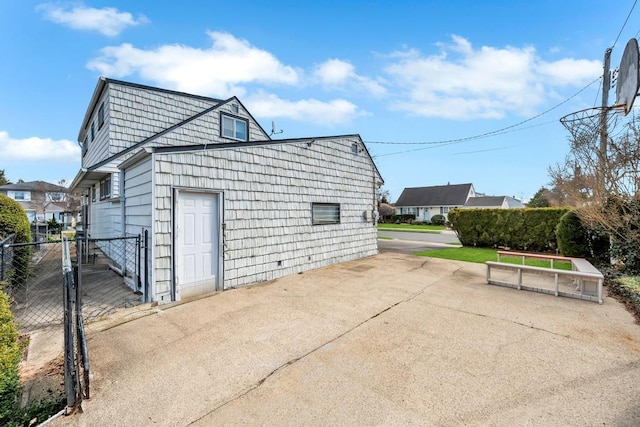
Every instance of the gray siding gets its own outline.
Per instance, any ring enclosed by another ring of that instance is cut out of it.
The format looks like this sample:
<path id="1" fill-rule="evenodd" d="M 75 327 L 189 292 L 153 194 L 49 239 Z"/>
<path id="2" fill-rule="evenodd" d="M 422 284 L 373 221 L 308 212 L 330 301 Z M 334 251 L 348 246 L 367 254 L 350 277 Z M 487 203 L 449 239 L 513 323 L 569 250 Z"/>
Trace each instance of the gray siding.
<path id="1" fill-rule="evenodd" d="M 129 234 L 140 234 L 142 229 L 146 229 L 150 230 L 152 225 L 152 182 L 151 155 L 148 158 L 128 168 L 124 172 L 125 215 L 125 231 Z"/>
<path id="2" fill-rule="evenodd" d="M 121 205 L 118 199 L 112 200 L 98 201 L 91 203 L 90 224 L 90 238 L 106 238 L 122 236 L 123 231 L 122 224 L 122 220 Z"/>
<path id="3" fill-rule="evenodd" d="M 91 122 L 97 123 L 98 106 L 105 99 L 105 124 L 98 133 L 94 141 L 89 143 L 88 153 L 83 157 L 83 167 L 89 167 L 171 127 L 217 104 L 215 100 L 210 100 L 177 93 L 169 93 L 150 89 L 119 84 L 111 82 L 100 100 L 86 130 L 89 133 Z M 183 145 L 224 142 L 230 141 L 220 137 L 220 112 L 225 112 L 249 120 L 249 140 L 264 140 L 269 138 L 240 103 L 232 100 L 211 112 L 204 117 L 185 124 L 172 132 L 170 137 L 151 142 L 150 146 L 159 145 Z M 238 104 L 239 112 L 233 113 L 231 104 Z M 122 156 L 121 162 L 133 154 Z"/>
<path id="4" fill-rule="evenodd" d="M 137 163 L 126 168 L 122 174 L 123 178 L 125 221 L 125 231 L 127 235 L 141 235 L 141 246 L 144 250 L 144 230 L 148 231 L 149 237 L 148 245 L 152 245 L 153 240 L 152 227 L 152 164 L 151 155 Z M 143 250 L 141 256 L 141 263 L 142 267 L 140 270 L 141 282 L 145 281 L 144 272 L 144 266 L 146 262 L 149 283 L 150 299 L 155 299 L 153 295 L 154 289 L 150 284 L 153 283 L 153 257 L 150 249 L 147 253 L 149 259 L 145 259 L 145 251 Z M 144 289 L 144 282 L 141 287 Z"/>
<path id="5" fill-rule="evenodd" d="M 98 162 L 107 158 L 110 154 L 109 142 L 110 136 L 110 116 L 109 91 L 105 89 L 105 92 L 99 100 L 93 113 L 91 119 L 84 130 L 82 141 L 84 142 L 84 137 L 88 136 L 88 146 L 86 154 L 82 158 L 82 167 L 89 167 Z M 98 130 L 98 111 L 100 106 L 103 101 L 105 102 L 104 123 L 102 127 Z M 91 125 L 93 122 L 95 126 L 95 138 L 91 142 Z"/>
<path id="6" fill-rule="evenodd" d="M 377 254 L 377 233 L 370 217 L 374 207 L 374 182 L 377 176 L 369 157 L 364 153 L 352 153 L 351 148 L 354 138 L 316 141 L 309 147 L 306 143 L 177 154 L 156 154 L 155 211 L 155 272 L 157 296 L 169 295 L 171 280 L 171 196 L 173 187 L 222 190 L 224 199 L 224 289 L 242 286 L 345 261 Z M 312 225 L 311 207 L 312 202 L 340 203 L 341 224 Z"/>

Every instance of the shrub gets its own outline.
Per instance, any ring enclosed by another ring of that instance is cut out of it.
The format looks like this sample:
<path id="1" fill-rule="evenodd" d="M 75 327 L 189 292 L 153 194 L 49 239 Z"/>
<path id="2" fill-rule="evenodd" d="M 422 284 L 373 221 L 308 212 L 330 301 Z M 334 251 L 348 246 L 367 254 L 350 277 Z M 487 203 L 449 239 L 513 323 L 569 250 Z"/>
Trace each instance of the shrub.
<path id="1" fill-rule="evenodd" d="M 27 243 L 32 241 L 31 231 L 29 222 L 26 213 L 19 203 L 4 195 L 0 194 L 0 239 L 15 233 L 14 243 Z M 28 267 L 31 255 L 31 248 L 28 246 L 14 248 L 13 265 L 13 269 L 15 273 L 11 279 L 11 285 L 16 285 L 24 283 L 28 274 Z"/>
<path id="2" fill-rule="evenodd" d="M 535 251 L 545 251 L 554 250 L 557 246 L 555 230 L 561 216 L 567 212 L 569 208 L 534 208 L 530 209 L 454 209 L 448 213 L 449 222 L 456 232 L 461 243 L 465 246 L 488 247 L 508 247 L 512 249 Z"/>
<path id="3" fill-rule="evenodd" d="M 568 257 L 588 257 L 590 253 L 586 229 L 579 218 L 574 211 L 569 211 L 561 217 L 556 229 L 556 235 L 559 249 L 561 254 Z"/>
<path id="4" fill-rule="evenodd" d="M 600 229 L 590 227 L 582 221 L 579 215 L 580 210 L 572 210 L 562 216 L 556 230 L 556 234 L 560 251 L 564 256 L 575 257 L 583 257 L 588 259 L 598 265 L 605 265 L 609 264 L 609 250 L 610 244 L 608 236 Z"/>
<path id="5" fill-rule="evenodd" d="M 396 223 L 411 223 L 415 220 L 416 216 L 415 214 L 399 214 L 391 216 L 391 222 Z"/>
<path id="6" fill-rule="evenodd" d="M 436 225 L 445 225 L 446 221 L 446 219 L 443 215 L 437 214 L 432 217 L 431 218 L 431 224 Z"/>
<path id="7" fill-rule="evenodd" d="M 58 222 L 57 222 L 55 218 L 51 218 L 47 223 L 48 225 L 48 229 L 49 233 L 54 234 L 58 234 L 61 232 L 62 228 L 62 224 Z"/>
<path id="8" fill-rule="evenodd" d="M 7 420 L 11 418 L 16 409 L 19 390 L 19 375 L 18 366 L 21 357 L 22 347 L 19 342 L 19 337 L 13 316 L 10 310 L 9 298 L 5 292 L 0 289 L 0 420 Z"/>

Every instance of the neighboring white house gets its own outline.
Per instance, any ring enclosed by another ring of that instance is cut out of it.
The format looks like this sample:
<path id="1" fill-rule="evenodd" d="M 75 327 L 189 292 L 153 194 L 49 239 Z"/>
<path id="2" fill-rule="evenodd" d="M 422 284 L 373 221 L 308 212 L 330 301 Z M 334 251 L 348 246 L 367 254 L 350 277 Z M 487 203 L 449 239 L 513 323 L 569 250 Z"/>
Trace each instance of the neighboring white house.
<path id="1" fill-rule="evenodd" d="M 198 294 L 248 285 L 328 265 L 377 254 L 376 197 L 382 178 L 359 135 L 350 135 L 272 140 L 236 97 L 222 100 L 109 79 L 100 77 L 77 138 L 82 143 L 82 166 L 71 186 L 72 190 L 83 191 L 88 215 L 85 232 L 92 237 L 115 237 L 149 232 L 149 257 L 141 262 L 149 267 L 146 301 L 167 302 Z"/>
<path id="2" fill-rule="evenodd" d="M 70 225 L 74 212 L 70 203 L 71 198 L 67 191 L 67 188 L 57 185 L 42 181 L 30 181 L 4 185 L 0 186 L 0 193 L 4 194 L 10 198 L 18 202 L 24 209 L 30 222 L 44 222 L 53 219 L 65 225 Z"/>
<path id="3" fill-rule="evenodd" d="M 411 214 L 415 215 L 416 221 L 430 221 L 433 216 L 438 214 L 447 217 L 450 209 L 463 207 L 469 198 L 475 197 L 475 191 L 472 183 L 466 184 L 450 184 L 438 186 L 420 187 L 405 188 L 395 204 L 395 214 Z"/>
<path id="4" fill-rule="evenodd" d="M 462 208 L 489 209 L 513 209 L 524 208 L 525 206 L 520 200 L 507 196 L 482 196 L 478 197 L 470 197 Z"/>

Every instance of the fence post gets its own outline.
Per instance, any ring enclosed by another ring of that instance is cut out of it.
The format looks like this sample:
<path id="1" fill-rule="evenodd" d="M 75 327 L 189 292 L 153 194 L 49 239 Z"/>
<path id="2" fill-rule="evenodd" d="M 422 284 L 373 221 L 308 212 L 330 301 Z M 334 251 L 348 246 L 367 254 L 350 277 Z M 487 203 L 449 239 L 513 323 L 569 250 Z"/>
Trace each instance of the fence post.
<path id="1" fill-rule="evenodd" d="M 76 280 L 74 281 L 75 285 L 75 303 L 76 325 L 78 359 L 83 368 L 83 379 L 84 385 L 83 394 L 85 399 L 90 399 L 90 389 L 89 385 L 90 377 L 88 350 L 82 315 L 82 294 L 81 283 L 78 279 L 79 275 L 79 271 L 78 266 L 74 266 L 74 271 Z"/>
<path id="2" fill-rule="evenodd" d="M 5 249 L 4 240 L 0 246 L 0 281 L 4 281 L 4 265 Z"/>
<path id="3" fill-rule="evenodd" d="M 145 302 L 150 302 L 149 292 L 148 257 L 148 230 L 145 229 L 144 232 L 144 288 Z"/>
<path id="4" fill-rule="evenodd" d="M 63 305 L 64 307 L 64 357 L 65 361 L 64 365 L 65 379 L 65 391 L 67 403 L 67 410 L 75 408 L 76 404 L 76 391 L 77 379 L 74 360 L 73 320 L 72 313 L 73 307 L 72 284 L 73 280 L 70 262 L 68 258 L 63 255 L 64 289 L 63 293 L 64 297 Z M 68 243 L 62 250 L 68 252 Z"/>

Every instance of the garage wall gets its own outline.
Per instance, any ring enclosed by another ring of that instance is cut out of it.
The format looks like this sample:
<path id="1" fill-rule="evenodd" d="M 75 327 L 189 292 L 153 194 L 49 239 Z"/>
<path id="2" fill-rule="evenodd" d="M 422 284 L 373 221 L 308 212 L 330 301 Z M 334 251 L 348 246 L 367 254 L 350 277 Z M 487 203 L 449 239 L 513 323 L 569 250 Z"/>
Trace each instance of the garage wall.
<path id="1" fill-rule="evenodd" d="M 156 209 L 155 225 L 156 241 L 155 284 L 158 297 L 170 294 L 171 278 L 171 196 L 173 187 L 221 190 L 224 195 L 224 289 L 243 286 L 336 263 L 377 254 L 377 233 L 371 217 L 374 209 L 374 181 L 377 177 L 369 156 L 361 150 L 362 143 L 357 136 L 322 140 L 311 143 L 284 144 L 265 147 L 251 147 L 229 150 L 215 150 L 190 153 L 155 154 L 156 164 L 154 201 Z M 312 225 L 311 206 L 314 202 L 340 204 L 341 224 Z M 361 149 L 354 150 L 354 143 Z"/>

